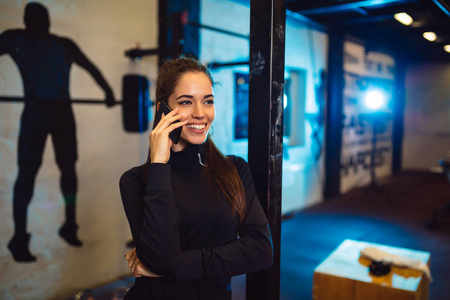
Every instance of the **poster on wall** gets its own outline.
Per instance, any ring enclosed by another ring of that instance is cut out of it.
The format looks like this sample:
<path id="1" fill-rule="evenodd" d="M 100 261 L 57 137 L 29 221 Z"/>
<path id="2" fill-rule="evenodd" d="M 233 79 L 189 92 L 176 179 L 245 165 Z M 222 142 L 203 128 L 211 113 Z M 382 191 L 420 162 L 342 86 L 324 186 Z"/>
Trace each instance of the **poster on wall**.
<path id="1" fill-rule="evenodd" d="M 393 58 L 385 54 L 377 52 L 367 52 L 363 45 L 347 41 L 344 45 L 344 78 L 345 84 L 343 98 L 343 122 L 341 164 L 341 192 L 344 193 L 351 189 L 373 183 L 374 179 L 383 177 L 391 174 L 392 148 L 392 100 L 394 81 L 394 62 Z"/>

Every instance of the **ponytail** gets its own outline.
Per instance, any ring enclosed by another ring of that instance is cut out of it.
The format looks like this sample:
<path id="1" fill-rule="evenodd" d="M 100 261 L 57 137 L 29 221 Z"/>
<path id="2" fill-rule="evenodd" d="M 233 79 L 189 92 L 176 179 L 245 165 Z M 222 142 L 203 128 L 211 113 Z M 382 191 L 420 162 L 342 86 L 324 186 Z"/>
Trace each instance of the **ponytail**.
<path id="1" fill-rule="evenodd" d="M 245 191 L 241 180 L 235 166 L 232 161 L 221 153 L 210 138 L 209 136 L 205 142 L 206 152 L 206 166 L 203 172 L 204 179 L 207 183 L 209 190 L 213 192 L 214 190 L 218 198 L 219 192 L 223 193 L 230 203 L 232 207 L 232 214 L 237 213 L 239 218 L 239 222 L 242 223 L 245 217 L 246 207 Z"/>

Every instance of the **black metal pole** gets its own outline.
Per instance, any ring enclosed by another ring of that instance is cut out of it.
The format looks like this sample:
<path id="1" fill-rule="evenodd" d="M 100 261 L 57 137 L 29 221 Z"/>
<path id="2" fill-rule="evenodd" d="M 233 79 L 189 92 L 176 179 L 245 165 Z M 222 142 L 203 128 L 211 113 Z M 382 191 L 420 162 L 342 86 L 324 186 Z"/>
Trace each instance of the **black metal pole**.
<path id="1" fill-rule="evenodd" d="M 324 198 L 329 199 L 338 196 L 340 192 L 341 145 L 342 140 L 343 104 L 344 74 L 343 64 L 344 52 L 344 36 L 341 32 L 330 31 L 329 36 L 328 65 L 328 76 L 326 113 L 325 140 L 325 171 Z"/>
<path id="2" fill-rule="evenodd" d="M 183 20 L 182 22 L 184 12 L 174 12 L 170 14 L 171 42 L 168 51 L 170 58 L 177 58 L 184 53 L 183 49 L 186 42 L 184 26 Z"/>
<path id="3" fill-rule="evenodd" d="M 284 73 L 285 59 L 285 29 L 286 11 L 285 0 L 251 0 L 250 13 L 250 67 L 249 90 L 249 136 L 248 157 L 259 199 L 266 213 L 272 233 L 274 253 L 273 264 L 272 268 L 264 271 L 247 274 L 246 291 L 246 300 L 275 300 L 280 298 L 280 247 L 281 221 L 281 195 L 283 120 Z"/>
<path id="4" fill-rule="evenodd" d="M 405 95 L 405 88 L 406 66 L 405 60 L 400 57 L 398 54 L 396 58 L 395 75 L 395 81 L 393 113 L 393 134 L 392 141 L 393 145 L 392 164 L 392 174 L 394 175 L 399 173 L 402 169 L 402 149 L 404 130 L 404 117 Z"/>
<path id="5" fill-rule="evenodd" d="M 377 121 L 374 117 L 371 124 L 372 130 L 372 137 L 371 150 L 371 154 L 370 169 L 371 183 L 372 187 L 376 187 L 377 185 L 376 172 L 376 162 L 375 164 L 376 158 L 376 134 L 377 136 L 376 125 Z"/>
<path id="6" fill-rule="evenodd" d="M 168 57 L 168 26 L 169 28 L 168 19 L 168 5 L 167 0 L 159 0 L 158 3 L 158 47 L 160 50 L 159 54 L 158 61 L 160 67 Z"/>

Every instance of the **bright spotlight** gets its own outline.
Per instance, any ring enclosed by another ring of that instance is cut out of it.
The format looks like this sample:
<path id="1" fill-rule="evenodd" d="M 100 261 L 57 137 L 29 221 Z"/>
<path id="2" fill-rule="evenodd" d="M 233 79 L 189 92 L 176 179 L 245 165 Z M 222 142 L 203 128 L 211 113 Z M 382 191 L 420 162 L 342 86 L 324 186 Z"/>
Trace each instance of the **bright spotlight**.
<path id="1" fill-rule="evenodd" d="M 423 37 L 429 41 L 435 41 L 437 37 L 435 33 L 433 32 L 424 32 L 423 35 Z"/>
<path id="2" fill-rule="evenodd" d="M 394 14 L 394 18 L 401 23 L 405 25 L 410 25 L 413 21 L 412 17 L 410 16 L 406 13 L 402 12 L 403 13 L 398 13 Z"/>
<path id="3" fill-rule="evenodd" d="M 450 53 L 450 43 L 449 45 L 445 45 L 444 48 L 445 51 L 449 53 Z"/>
<path id="4" fill-rule="evenodd" d="M 365 101 L 366 106 L 371 109 L 374 110 L 381 108 L 384 104 L 385 102 L 385 98 L 384 94 L 379 91 L 374 90 L 372 91 L 371 91 L 366 94 Z"/>

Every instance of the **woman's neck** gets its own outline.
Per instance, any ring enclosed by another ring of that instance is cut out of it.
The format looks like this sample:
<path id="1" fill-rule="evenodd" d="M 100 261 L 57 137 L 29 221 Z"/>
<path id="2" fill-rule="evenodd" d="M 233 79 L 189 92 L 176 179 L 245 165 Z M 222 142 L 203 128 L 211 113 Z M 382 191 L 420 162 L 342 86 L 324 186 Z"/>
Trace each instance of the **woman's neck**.
<path id="1" fill-rule="evenodd" d="M 183 140 L 182 142 L 181 138 L 178 144 L 174 144 L 171 148 L 172 151 L 174 152 L 178 152 L 182 151 L 186 148 L 188 144 L 187 142 Z"/>

